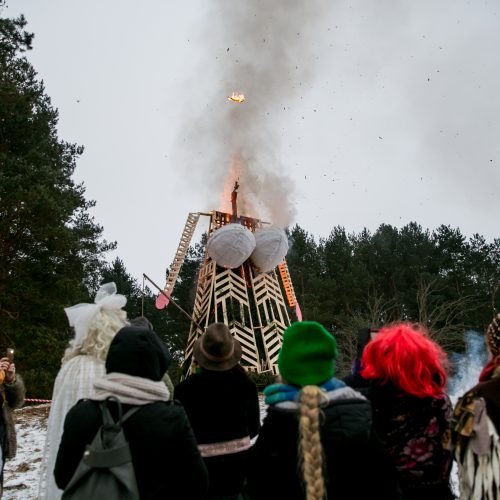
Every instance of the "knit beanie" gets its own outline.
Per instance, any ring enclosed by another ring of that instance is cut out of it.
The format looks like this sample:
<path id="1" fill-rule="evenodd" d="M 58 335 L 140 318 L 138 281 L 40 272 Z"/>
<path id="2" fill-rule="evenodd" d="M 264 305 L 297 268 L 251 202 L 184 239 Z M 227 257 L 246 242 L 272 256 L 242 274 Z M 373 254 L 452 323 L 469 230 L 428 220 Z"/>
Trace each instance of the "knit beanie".
<path id="1" fill-rule="evenodd" d="M 111 373 L 115 372 L 149 379 L 155 381 L 161 380 L 168 368 L 170 354 L 155 332 L 147 328 L 136 326 L 126 326 L 119 331 L 111 342 L 105 363 L 106 373 Z"/>
<path id="2" fill-rule="evenodd" d="M 311 321 L 303 321 L 294 323 L 285 330 L 281 349 L 278 359 L 278 365 L 281 376 L 287 382 L 297 386 L 318 385 L 332 378 L 334 374 L 334 361 L 338 355 L 335 338 L 321 324 Z"/>
<path id="3" fill-rule="evenodd" d="M 493 319 L 486 332 L 486 337 L 488 345 L 493 357 L 500 355 L 500 314 L 497 314 Z"/>

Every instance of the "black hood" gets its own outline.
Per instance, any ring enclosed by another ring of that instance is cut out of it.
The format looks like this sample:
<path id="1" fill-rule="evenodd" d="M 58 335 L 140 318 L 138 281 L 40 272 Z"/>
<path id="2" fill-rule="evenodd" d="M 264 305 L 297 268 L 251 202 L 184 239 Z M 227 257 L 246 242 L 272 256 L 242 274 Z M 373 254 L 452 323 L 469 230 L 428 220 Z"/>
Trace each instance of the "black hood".
<path id="1" fill-rule="evenodd" d="M 117 372 L 157 381 L 161 380 L 168 368 L 171 358 L 170 354 L 155 332 L 147 328 L 136 326 L 125 326 L 116 335 L 110 345 L 105 365 L 107 373 Z"/>

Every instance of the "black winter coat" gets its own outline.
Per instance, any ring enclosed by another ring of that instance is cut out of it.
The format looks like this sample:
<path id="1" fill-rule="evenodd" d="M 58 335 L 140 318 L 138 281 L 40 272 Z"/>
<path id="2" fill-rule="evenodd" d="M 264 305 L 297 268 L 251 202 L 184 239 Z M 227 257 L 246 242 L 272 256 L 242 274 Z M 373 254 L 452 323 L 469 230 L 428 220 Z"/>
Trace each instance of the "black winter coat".
<path id="1" fill-rule="evenodd" d="M 0 461 L 0 497 L 2 489 L 4 477 L 3 476 L 5 461 L 15 457 L 17 449 L 17 441 L 14 418 L 12 412 L 15 409 L 20 408 L 24 404 L 25 392 L 25 387 L 21 377 L 17 374 L 15 381 L 11 384 L 4 383 L 0 384 L 0 399 L 3 403 L 0 413 L 0 440 L 1 452 L 3 460 Z"/>
<path id="2" fill-rule="evenodd" d="M 25 385 L 20 375 L 16 375 L 15 381 L 11 384 L 3 383 L 0 388 L 1 398 L 6 403 L 2 405 L 2 410 L 0 414 L 0 427 L 2 434 L 1 440 L 3 448 L 3 456 L 7 459 L 11 459 L 15 457 L 17 449 L 17 442 L 14 419 L 12 413 L 13 410 L 23 407 L 25 395 Z"/>
<path id="3" fill-rule="evenodd" d="M 178 500 L 203 498 L 208 486 L 208 476 L 184 408 L 174 403 L 157 402 L 144 406 L 123 423 L 125 435 L 129 443 L 133 459 L 133 463 L 140 495 L 142 500 L 155 500 L 174 499 Z M 64 489 L 74 473 L 83 455 L 86 445 L 90 444 L 102 423 L 102 417 L 98 402 L 90 400 L 80 400 L 67 414 L 54 472 L 56 483 L 60 489 Z M 116 408 L 110 403 L 111 412 L 116 419 Z M 123 413 L 132 407 L 128 405 L 123 405 Z"/>
<path id="4" fill-rule="evenodd" d="M 174 397 L 182 403 L 188 416 L 198 443 L 205 444 L 229 441 L 247 436 L 256 437 L 260 427 L 260 411 L 256 386 L 238 366 L 231 370 L 222 372 L 210 371 L 205 370 L 190 377 L 175 387 Z M 209 474 L 209 496 L 230 497 L 238 494 L 242 489 L 246 474 L 248 451 L 204 458 Z"/>
<path id="5" fill-rule="evenodd" d="M 443 439 L 447 435 L 452 413 L 451 403 L 448 397 L 437 398 L 425 397 L 421 398 L 402 392 L 389 383 L 383 384 L 376 380 L 370 382 L 369 386 L 361 390 L 372 403 L 374 428 L 382 440 L 398 471 L 398 478 L 405 500 L 447 500 L 453 498 L 449 481 L 451 466 L 451 453 L 443 445 Z"/>
<path id="6" fill-rule="evenodd" d="M 322 408 L 323 414 L 321 429 L 321 440 L 325 457 L 324 474 L 328 499 L 343 500 L 364 500 L 371 498 L 390 500 L 400 498 L 395 469 L 377 436 L 372 432 L 371 409 L 370 402 L 353 390 L 347 387 L 328 392 L 330 401 L 327 406 Z M 299 500 L 306 499 L 298 451 L 299 433 L 299 409 L 296 403 L 280 403 L 269 408 L 258 438 L 251 452 L 247 489 L 247 498 L 258 500 L 276 499 Z"/>

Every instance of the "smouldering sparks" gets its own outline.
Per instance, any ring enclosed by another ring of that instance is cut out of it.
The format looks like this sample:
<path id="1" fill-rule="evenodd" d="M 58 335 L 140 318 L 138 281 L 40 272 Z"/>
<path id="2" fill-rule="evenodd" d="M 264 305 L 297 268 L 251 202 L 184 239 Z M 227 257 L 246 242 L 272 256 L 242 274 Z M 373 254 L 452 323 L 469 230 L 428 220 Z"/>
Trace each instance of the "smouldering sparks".
<path id="1" fill-rule="evenodd" d="M 231 95 L 232 96 L 228 96 L 228 100 L 239 103 L 243 103 L 245 101 L 245 97 L 244 94 L 238 94 L 233 92 Z"/>

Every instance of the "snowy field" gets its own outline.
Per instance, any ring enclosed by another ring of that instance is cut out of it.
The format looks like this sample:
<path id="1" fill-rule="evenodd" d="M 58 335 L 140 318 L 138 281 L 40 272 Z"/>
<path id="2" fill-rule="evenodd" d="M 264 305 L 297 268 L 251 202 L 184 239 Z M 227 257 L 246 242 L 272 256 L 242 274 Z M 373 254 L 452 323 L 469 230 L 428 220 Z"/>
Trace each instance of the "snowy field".
<path id="1" fill-rule="evenodd" d="M 16 424 L 18 444 L 18 449 L 16 458 L 6 463 L 4 474 L 4 500 L 21 500 L 36 499 L 38 495 L 38 486 L 40 467 L 45 440 L 47 419 L 49 410 L 49 404 L 30 407 L 28 406 L 14 412 L 16 416 Z"/>

